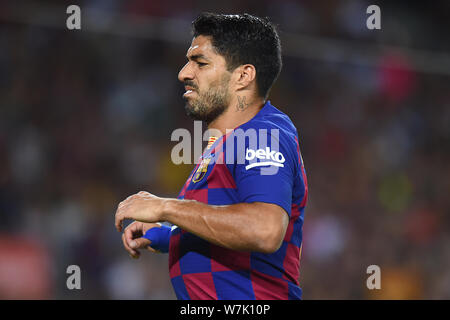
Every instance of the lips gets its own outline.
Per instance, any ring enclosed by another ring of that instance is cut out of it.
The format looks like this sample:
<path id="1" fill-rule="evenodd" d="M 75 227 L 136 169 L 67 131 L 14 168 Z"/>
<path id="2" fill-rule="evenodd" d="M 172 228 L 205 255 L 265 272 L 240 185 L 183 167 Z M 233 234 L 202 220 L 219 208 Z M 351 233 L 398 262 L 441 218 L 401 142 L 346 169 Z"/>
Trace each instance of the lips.
<path id="1" fill-rule="evenodd" d="M 186 96 L 196 91 L 195 90 L 193 87 L 189 86 L 185 86 L 185 88 L 186 92 L 182 95 L 185 96 Z"/>

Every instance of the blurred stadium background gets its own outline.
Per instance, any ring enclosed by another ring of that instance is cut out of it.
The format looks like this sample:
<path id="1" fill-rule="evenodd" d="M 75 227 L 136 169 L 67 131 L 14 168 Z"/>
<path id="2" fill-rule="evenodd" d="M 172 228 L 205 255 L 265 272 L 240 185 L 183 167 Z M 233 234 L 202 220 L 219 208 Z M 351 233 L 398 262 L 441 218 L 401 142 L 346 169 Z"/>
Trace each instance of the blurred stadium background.
<path id="1" fill-rule="evenodd" d="M 191 169 L 189 165 L 175 166 L 170 162 L 171 132 L 177 128 L 194 128 L 184 112 L 183 87 L 176 79 L 191 40 L 190 23 L 200 11 L 228 13 L 250 13 L 271 18 L 279 27 L 284 53 L 284 67 L 269 99 L 289 115 L 298 128 L 310 189 L 309 203 L 305 213 L 304 242 L 300 274 L 305 299 L 450 299 L 450 40 L 450 1 L 444 1 L 359 1 L 229 0 L 219 4 L 204 0 L 149 1 L 144 0 L 30 1 L 2 0 L 0 4 L 0 299 L 175 299 L 169 280 L 167 256 L 144 254 L 140 260 L 131 260 L 122 247 L 121 240 L 112 223 L 117 203 L 129 195 L 144 190 L 163 196 L 176 197 Z M 79 4 L 82 12 L 82 31 L 66 30 L 66 9 L 69 4 Z M 381 266 L 382 290 L 369 291 L 366 287 L 366 267 L 373 264 Z M 381 6 L 381 30 L 367 30 L 366 9 L 371 3 Z M 66 268 L 72 264 L 80 265 L 82 290 L 68 290 Z"/>

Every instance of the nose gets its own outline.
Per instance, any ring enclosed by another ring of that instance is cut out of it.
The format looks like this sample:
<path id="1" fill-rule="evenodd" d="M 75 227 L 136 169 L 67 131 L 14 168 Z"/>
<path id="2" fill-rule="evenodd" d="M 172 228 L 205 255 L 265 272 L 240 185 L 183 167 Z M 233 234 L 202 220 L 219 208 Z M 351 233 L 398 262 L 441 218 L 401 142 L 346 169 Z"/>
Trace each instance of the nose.
<path id="1" fill-rule="evenodd" d="M 179 72 L 178 77 L 179 81 L 183 82 L 187 80 L 193 80 L 194 76 L 192 71 L 191 64 L 189 61 Z"/>

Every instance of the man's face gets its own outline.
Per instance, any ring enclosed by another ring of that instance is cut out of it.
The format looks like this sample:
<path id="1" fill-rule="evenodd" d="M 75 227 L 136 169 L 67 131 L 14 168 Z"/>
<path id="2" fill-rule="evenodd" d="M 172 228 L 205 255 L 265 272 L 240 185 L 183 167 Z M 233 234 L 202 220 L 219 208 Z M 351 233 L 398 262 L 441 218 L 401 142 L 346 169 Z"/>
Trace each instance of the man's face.
<path id="1" fill-rule="evenodd" d="M 186 109 L 187 114 L 195 120 L 201 120 L 210 123 L 220 115 L 228 108 L 229 102 L 229 82 L 232 74 L 226 68 L 226 63 L 225 58 L 215 52 L 209 37 L 199 35 L 194 38 L 186 56 L 188 60 L 187 64 L 182 68 L 178 75 L 178 79 L 184 83 L 186 91 L 182 96 L 187 100 Z"/>

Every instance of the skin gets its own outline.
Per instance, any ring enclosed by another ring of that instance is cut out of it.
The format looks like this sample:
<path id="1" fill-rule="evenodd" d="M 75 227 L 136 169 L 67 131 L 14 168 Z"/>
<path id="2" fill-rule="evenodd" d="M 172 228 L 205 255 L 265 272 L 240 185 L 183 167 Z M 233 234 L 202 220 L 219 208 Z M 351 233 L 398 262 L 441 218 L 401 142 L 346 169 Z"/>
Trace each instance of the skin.
<path id="1" fill-rule="evenodd" d="M 140 257 L 139 249 L 146 249 L 155 253 L 150 241 L 141 237 L 149 228 L 159 227 L 156 222 L 167 221 L 214 244 L 234 250 L 272 253 L 279 249 L 284 238 L 289 220 L 288 213 L 278 205 L 260 202 L 238 204 L 219 206 L 205 204 L 194 200 L 181 200 L 170 198 L 162 198 L 145 191 L 142 191 L 127 198 L 119 204 L 115 216 L 115 226 L 118 231 L 123 232 L 122 239 L 124 247 L 132 258 Z M 231 71 L 227 71 L 225 58 L 218 54 L 212 45 L 210 37 L 200 36 L 194 38 L 186 55 L 188 61 L 179 73 L 178 79 L 185 84 L 186 91 L 183 96 L 187 101 L 187 106 L 193 114 L 208 112 L 207 108 L 213 108 L 208 103 L 215 101 L 225 109 L 219 115 L 207 123 L 209 129 L 217 129 L 224 135 L 227 129 L 232 129 L 252 119 L 259 111 L 265 103 L 264 99 L 257 94 L 256 69 L 252 64 L 242 65 Z M 136 220 L 124 230 L 122 226 L 125 219 Z M 211 92 L 215 94 L 213 98 Z"/>

